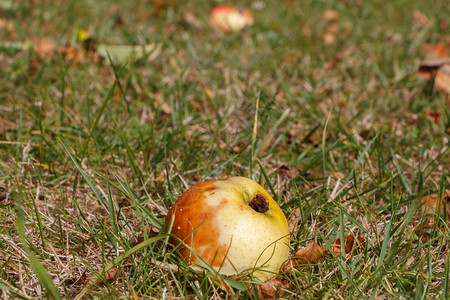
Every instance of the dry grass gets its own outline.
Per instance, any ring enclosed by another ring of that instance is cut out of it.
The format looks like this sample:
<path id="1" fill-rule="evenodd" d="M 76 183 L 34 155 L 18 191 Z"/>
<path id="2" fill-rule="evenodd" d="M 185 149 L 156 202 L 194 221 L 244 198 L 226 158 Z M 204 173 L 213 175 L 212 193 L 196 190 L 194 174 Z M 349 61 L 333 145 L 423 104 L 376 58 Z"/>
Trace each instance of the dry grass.
<path id="1" fill-rule="evenodd" d="M 225 279 L 191 269 L 170 252 L 161 231 L 167 209 L 186 188 L 207 179 L 241 175 L 251 177 L 264 184 L 291 221 L 293 254 L 314 238 L 316 222 L 318 243 L 325 249 L 347 234 L 361 235 L 367 243 L 363 251 L 347 261 L 344 256 L 327 255 L 321 262 L 287 275 L 286 298 L 337 298 L 445 299 L 449 297 L 449 217 L 444 211 L 431 218 L 416 212 L 422 197 L 450 189 L 449 118 L 447 95 L 432 89 L 432 84 L 414 78 L 424 45 L 443 41 L 450 33 L 446 20 L 450 12 L 447 4 L 422 1 L 374 1 L 370 3 L 295 1 L 247 3 L 266 7 L 254 11 L 256 25 L 242 32 L 219 37 L 209 29 L 206 18 L 212 4 L 198 0 L 186 4 L 153 2 L 99 3 L 80 1 L 14 3 L 14 9 L 0 9 L 0 219 L 0 287 L 3 298 L 74 298 L 82 293 L 84 298 L 255 298 L 256 285 L 248 276 Z M 155 58 L 145 57 L 126 66 L 113 66 L 74 38 L 79 28 L 87 30 L 96 44 L 125 45 L 161 43 L 161 53 Z M 50 50 L 25 48 L 25 41 L 36 43 L 45 39 Z M 323 14 L 331 9 L 338 11 L 339 20 L 327 20 Z M 414 19 L 418 10 L 430 20 L 426 25 Z M 24 42 L 18 47 L 5 42 Z M 440 116 L 439 123 L 429 112 Z M 258 122 L 253 132 L 256 114 Z"/>

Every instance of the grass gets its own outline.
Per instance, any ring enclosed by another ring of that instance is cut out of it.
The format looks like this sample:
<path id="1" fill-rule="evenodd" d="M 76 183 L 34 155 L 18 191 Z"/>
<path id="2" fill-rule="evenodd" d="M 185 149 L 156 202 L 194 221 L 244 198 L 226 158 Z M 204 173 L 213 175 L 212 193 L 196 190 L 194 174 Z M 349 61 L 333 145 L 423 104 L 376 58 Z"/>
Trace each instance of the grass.
<path id="1" fill-rule="evenodd" d="M 121 1 L 101 2 L 83 1 L 44 1 L 12 2 L 12 7 L 0 9 L 0 20 L 8 21 L 10 27 L 0 27 L 0 219 L 0 286 L 3 298 L 154 298 L 256 298 L 251 292 L 257 285 L 245 277 L 223 278 L 212 276 L 210 271 L 196 272 L 177 258 L 167 246 L 167 235 L 152 236 L 150 227 L 161 231 L 168 208 L 187 188 L 201 181 L 240 175 L 260 181 L 279 203 L 289 220 L 296 211 L 299 221 L 291 235 L 293 253 L 313 239 L 317 221 L 317 241 L 324 249 L 349 233 L 365 237 L 366 249 L 349 260 L 334 254 L 290 276 L 285 298 L 449 299 L 449 216 L 441 215 L 432 228 L 420 231 L 422 217 L 415 211 L 422 196 L 450 189 L 449 152 L 450 117 L 448 95 L 434 90 L 431 84 L 414 78 L 425 43 L 437 43 L 450 34 L 450 25 L 445 25 L 450 11 L 445 1 L 305 1 L 258 2 L 265 7 L 252 10 L 257 23 L 243 32 L 220 36 L 209 29 L 207 19 L 212 3 L 200 0 L 157 6 L 157 2 Z M 158 43 L 163 47 L 155 59 L 143 58 L 125 65 L 114 65 L 77 45 L 77 30 L 86 29 L 95 42 L 110 45 L 139 45 Z M 49 38 L 54 45 L 75 47 L 81 58 L 71 60 L 61 49 L 47 53 L 5 43 L 31 41 Z M 340 13 L 334 43 L 326 45 L 323 38 L 331 23 L 322 16 L 330 8 Z M 418 10 L 431 20 L 421 27 L 412 18 Z M 428 111 L 439 114 L 441 122 L 426 117 Z M 112 269 L 118 271 L 115 281 L 108 278 Z M 257 2 L 242 2 L 249 7 Z"/>

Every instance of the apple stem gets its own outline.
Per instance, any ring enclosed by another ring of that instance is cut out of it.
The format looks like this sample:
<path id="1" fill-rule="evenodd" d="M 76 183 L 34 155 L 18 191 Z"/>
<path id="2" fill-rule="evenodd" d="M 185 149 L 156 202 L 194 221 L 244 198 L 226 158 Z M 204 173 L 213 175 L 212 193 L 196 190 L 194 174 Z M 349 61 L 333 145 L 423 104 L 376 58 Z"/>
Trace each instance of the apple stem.
<path id="1" fill-rule="evenodd" d="M 269 209 L 269 202 L 266 201 L 266 197 L 265 196 L 261 194 L 257 194 L 249 203 L 249 206 L 256 211 L 260 213 L 264 213 L 268 211 Z"/>

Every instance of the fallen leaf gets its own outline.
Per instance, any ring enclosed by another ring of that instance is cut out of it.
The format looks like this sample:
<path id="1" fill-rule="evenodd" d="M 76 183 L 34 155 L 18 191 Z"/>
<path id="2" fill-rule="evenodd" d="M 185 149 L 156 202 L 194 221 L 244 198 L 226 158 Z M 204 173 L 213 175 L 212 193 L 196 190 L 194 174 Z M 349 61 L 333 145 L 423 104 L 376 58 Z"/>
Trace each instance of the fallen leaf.
<path id="1" fill-rule="evenodd" d="M 33 44 L 30 40 L 22 42 L 12 41 L 1 41 L 0 44 L 0 49 L 2 49 L 18 51 L 28 50 L 32 48 L 33 46 Z"/>
<path id="2" fill-rule="evenodd" d="M 51 39 L 47 38 L 37 39 L 33 38 L 32 40 L 33 46 L 33 50 L 41 56 L 46 57 L 53 53 L 57 48 L 57 46 L 56 42 Z"/>
<path id="3" fill-rule="evenodd" d="M 112 283 L 116 278 L 120 270 L 121 269 L 117 266 L 112 268 L 106 272 L 104 278 L 101 278 L 96 281 L 95 285 L 98 286 L 103 286 L 104 284 L 104 280 L 105 278 L 107 282 Z"/>
<path id="4" fill-rule="evenodd" d="M 289 232 L 297 232 L 300 226 L 302 220 L 301 216 L 301 212 L 299 208 L 295 208 L 295 209 L 289 221 Z"/>
<path id="5" fill-rule="evenodd" d="M 419 210 L 420 214 L 424 216 L 423 225 L 425 228 L 429 227 L 433 227 L 435 222 L 435 214 L 442 216 L 446 214 L 450 220 L 450 190 L 446 190 L 442 196 L 442 202 L 441 199 L 441 194 L 437 193 L 421 198 L 421 204 Z"/>
<path id="6" fill-rule="evenodd" d="M 13 0 L 1 0 L 0 3 L 0 10 L 6 11 L 13 10 L 17 8 L 18 3 L 17 3 Z"/>
<path id="7" fill-rule="evenodd" d="M 440 58 L 445 58 L 448 56 L 449 52 L 450 45 L 450 41 L 447 41 L 447 36 L 442 36 L 439 42 L 437 42 L 433 44 L 426 43 L 423 47 L 420 52 L 421 54 L 429 59 Z"/>
<path id="8" fill-rule="evenodd" d="M 17 127 L 16 124 L 6 119 L 0 117 L 0 134 L 1 134 L 5 131 L 11 130 L 16 128 Z"/>
<path id="9" fill-rule="evenodd" d="M 413 12 L 413 20 L 416 25 L 420 27 L 423 27 L 428 25 L 430 21 L 429 21 L 428 17 L 424 15 L 424 14 L 417 10 Z"/>
<path id="10" fill-rule="evenodd" d="M 160 232 L 156 227 L 152 226 L 145 225 L 144 228 L 147 234 L 146 235 L 149 239 L 157 236 L 161 233 Z M 135 239 L 132 244 L 133 247 L 141 243 L 145 240 L 144 234 L 139 234 Z M 157 247 L 161 246 L 159 245 L 160 241 L 158 241 L 157 246 Z"/>
<path id="11" fill-rule="evenodd" d="M 285 294 L 285 290 L 289 288 L 289 281 L 281 277 L 277 277 L 277 278 L 270 280 L 267 281 L 261 284 L 257 285 L 260 300 L 261 299 L 272 298 L 276 298 L 277 296 L 278 295 L 282 295 L 281 296 Z M 253 295 L 253 289 L 250 294 Z"/>
<path id="12" fill-rule="evenodd" d="M 324 20 L 328 22 L 335 22 L 339 21 L 339 13 L 335 10 L 326 10 L 324 14 L 323 15 Z"/>
<path id="13" fill-rule="evenodd" d="M 353 256 L 358 254 L 359 253 L 364 249 L 365 245 L 365 240 L 362 236 L 358 236 L 358 240 L 355 244 L 355 237 L 351 234 L 344 236 L 345 245 L 345 249 L 346 259 L 349 259 L 353 254 Z M 341 241 L 339 237 L 334 243 L 330 246 L 333 252 L 338 256 L 341 254 Z"/>
<path id="14" fill-rule="evenodd" d="M 5 31 L 12 31 L 14 28 L 14 23 L 12 21 L 2 18 L 0 18 L 0 30 Z"/>
<path id="15" fill-rule="evenodd" d="M 330 45 L 336 42 L 337 39 L 335 34 L 330 32 L 326 32 L 323 37 L 324 43 L 326 45 Z"/>
<path id="16" fill-rule="evenodd" d="M 445 57 L 447 58 L 434 58 L 423 61 L 420 63 L 417 74 L 416 73 L 417 78 L 422 79 L 429 80 L 433 78 L 436 74 L 437 70 L 446 65 L 450 65 L 450 57 Z"/>
<path id="17" fill-rule="evenodd" d="M 427 110 L 425 113 L 425 119 L 431 120 L 438 124 L 439 126 L 441 123 L 441 115 L 440 113 L 432 112 Z"/>
<path id="18" fill-rule="evenodd" d="M 448 48 L 446 44 L 439 42 L 435 44 L 434 44 L 431 49 L 430 57 L 447 57 L 448 55 Z"/>
<path id="19" fill-rule="evenodd" d="M 95 48 L 99 56 L 104 58 L 109 61 L 110 56 L 112 63 L 119 64 L 124 64 L 130 61 L 134 61 L 143 58 L 147 56 L 149 60 L 153 60 L 160 54 L 161 50 L 161 45 L 154 44 L 140 45 L 115 45 L 97 44 Z"/>
<path id="20" fill-rule="evenodd" d="M 442 91 L 448 93 L 450 96 L 450 64 L 446 64 L 441 67 L 437 70 L 434 83 L 434 88 L 435 86 L 436 90 Z"/>
<path id="21" fill-rule="evenodd" d="M 212 9 L 209 18 L 209 22 L 212 28 L 226 33 L 239 31 L 254 24 L 254 20 L 252 15 L 249 10 L 245 9 L 240 9 L 227 5 L 220 5 Z"/>
<path id="22" fill-rule="evenodd" d="M 189 25 L 196 29 L 200 29 L 202 28 L 202 24 L 201 20 L 196 17 L 195 15 L 189 12 L 185 12 L 182 17 L 184 22 Z"/>
<path id="23" fill-rule="evenodd" d="M 294 256 L 288 261 L 283 269 L 282 273 L 288 273 L 294 269 L 298 269 L 300 268 L 314 263 L 321 259 L 325 255 L 325 251 L 315 242 L 313 241 L 305 247 L 298 250 Z"/>

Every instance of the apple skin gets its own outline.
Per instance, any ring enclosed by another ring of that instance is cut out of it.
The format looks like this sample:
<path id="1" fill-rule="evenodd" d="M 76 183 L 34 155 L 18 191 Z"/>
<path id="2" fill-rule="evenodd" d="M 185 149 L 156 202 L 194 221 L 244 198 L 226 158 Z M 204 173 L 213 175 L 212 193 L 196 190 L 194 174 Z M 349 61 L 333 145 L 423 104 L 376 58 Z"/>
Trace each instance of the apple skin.
<path id="1" fill-rule="evenodd" d="M 245 28 L 245 27 L 253 25 L 254 21 L 253 17 L 248 9 L 240 9 L 227 5 L 220 5 L 213 8 L 211 12 L 209 17 L 209 21 L 212 27 L 226 33 L 235 31 L 239 31 Z"/>
<path id="2" fill-rule="evenodd" d="M 229 275 L 239 274 L 245 270 L 257 268 L 252 274 L 258 280 L 265 281 L 275 276 L 278 272 L 280 267 L 287 261 L 289 254 L 289 231 L 286 217 L 278 205 L 264 189 L 259 184 L 252 180 L 244 177 L 232 177 L 227 179 L 202 182 L 188 189 L 170 208 L 165 222 L 165 231 L 171 230 L 170 244 L 177 246 L 184 241 L 184 246 L 180 245 L 179 254 L 192 265 L 205 265 L 191 250 L 199 256 L 207 263 L 216 269 L 220 274 Z M 261 213 L 253 209 L 249 204 L 258 195 L 267 201 L 268 211 Z"/>

